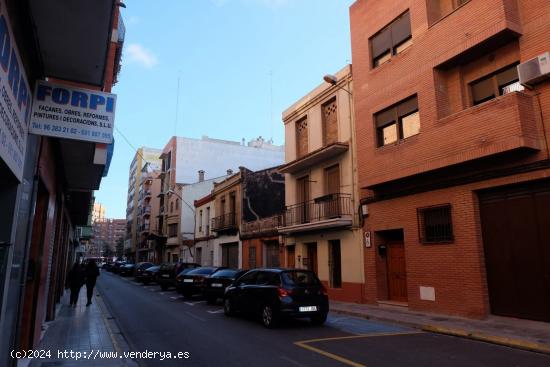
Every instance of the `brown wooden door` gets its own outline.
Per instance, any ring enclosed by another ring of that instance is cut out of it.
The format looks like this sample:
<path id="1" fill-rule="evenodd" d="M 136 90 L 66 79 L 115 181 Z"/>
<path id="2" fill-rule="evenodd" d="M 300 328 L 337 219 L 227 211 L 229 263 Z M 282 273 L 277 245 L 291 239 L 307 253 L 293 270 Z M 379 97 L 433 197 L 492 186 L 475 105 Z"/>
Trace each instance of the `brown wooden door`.
<path id="1" fill-rule="evenodd" d="M 317 244 L 315 243 L 310 243 L 308 244 L 307 245 L 307 269 L 313 271 L 317 274 L 318 270 L 317 261 Z"/>
<path id="2" fill-rule="evenodd" d="M 296 217 L 295 219 L 297 223 L 305 223 L 309 221 L 309 176 L 305 176 L 297 180 L 297 204 L 302 204 L 295 208 L 294 214 Z"/>
<path id="3" fill-rule="evenodd" d="M 287 265 L 285 265 L 289 268 L 295 268 L 295 246 L 288 246 L 287 249 Z"/>
<path id="4" fill-rule="evenodd" d="M 408 298 L 407 293 L 407 289 L 406 266 L 404 244 L 400 242 L 387 243 L 387 265 L 388 287 L 388 296 L 389 300 L 403 302 L 407 302 Z"/>
<path id="5" fill-rule="evenodd" d="M 480 210 L 491 313 L 500 315 L 544 321 L 550 321 L 550 183 L 547 181 L 537 185 L 518 187 L 480 194 Z"/>

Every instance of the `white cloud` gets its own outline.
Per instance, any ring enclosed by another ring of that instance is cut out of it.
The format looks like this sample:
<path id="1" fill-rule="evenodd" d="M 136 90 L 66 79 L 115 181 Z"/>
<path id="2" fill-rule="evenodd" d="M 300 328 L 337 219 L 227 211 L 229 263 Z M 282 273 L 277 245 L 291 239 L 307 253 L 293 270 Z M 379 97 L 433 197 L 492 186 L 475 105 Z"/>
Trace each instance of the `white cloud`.
<path id="1" fill-rule="evenodd" d="M 137 16 L 130 16 L 126 19 L 128 20 L 125 20 L 126 24 L 130 25 L 134 25 L 139 23 L 140 22 L 140 18 Z"/>
<path id="2" fill-rule="evenodd" d="M 126 59 L 131 63 L 133 62 L 137 63 L 146 68 L 150 68 L 158 64 L 158 60 L 156 56 L 149 50 L 143 47 L 142 45 L 134 43 L 127 46 L 125 48 Z"/>

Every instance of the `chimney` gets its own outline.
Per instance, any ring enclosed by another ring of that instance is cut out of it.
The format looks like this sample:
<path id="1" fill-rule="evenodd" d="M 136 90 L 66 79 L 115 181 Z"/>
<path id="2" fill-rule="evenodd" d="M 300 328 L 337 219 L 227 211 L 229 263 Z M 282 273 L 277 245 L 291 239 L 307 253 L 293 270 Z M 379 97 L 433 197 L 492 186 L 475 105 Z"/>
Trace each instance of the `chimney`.
<path id="1" fill-rule="evenodd" d="M 233 174 L 233 170 L 231 169 L 227 169 L 227 174 L 228 176 Z"/>
<path id="2" fill-rule="evenodd" d="M 198 173 L 198 178 L 199 182 L 203 182 L 204 180 L 205 171 L 203 170 L 199 170 Z"/>

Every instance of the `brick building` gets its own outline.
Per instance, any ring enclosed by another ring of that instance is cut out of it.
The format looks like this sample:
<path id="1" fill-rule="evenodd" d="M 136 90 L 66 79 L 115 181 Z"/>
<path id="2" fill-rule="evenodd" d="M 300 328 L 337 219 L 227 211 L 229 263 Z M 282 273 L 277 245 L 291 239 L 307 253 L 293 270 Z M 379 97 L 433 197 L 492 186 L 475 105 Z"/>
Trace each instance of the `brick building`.
<path id="1" fill-rule="evenodd" d="M 519 83 L 518 66 L 550 50 L 550 3 L 545 1 L 501 0 L 398 0 L 390 2 L 379 0 L 359 0 L 350 7 L 359 186 L 361 191 L 365 233 L 372 239 L 365 253 L 365 301 L 371 303 L 391 303 L 412 309 L 473 317 L 484 317 L 491 314 L 550 321 L 550 157 L 549 153 L 550 85 L 547 79 L 532 83 L 528 89 Z"/>
<path id="2" fill-rule="evenodd" d="M 111 0 L 98 0 L 93 2 L 35 1 L 0 0 L 0 47 L 3 51 L 0 63 L 0 87 L 4 91 L 0 109 L 7 112 L 0 122 L 0 246 L 0 366 L 11 366 L 18 362 L 10 357 L 11 350 L 29 350 L 37 347 L 46 322 L 56 318 L 56 305 L 64 294 L 66 273 L 81 251 L 79 237 L 89 238 L 93 203 L 93 191 L 99 189 L 102 178 L 107 174 L 114 142 L 112 138 L 116 97 L 110 93 L 119 70 L 125 31 L 119 9 L 122 3 Z M 102 116 L 106 122 L 101 131 L 77 118 L 91 109 Z M 85 96 L 77 103 L 68 103 L 70 95 Z M 50 107 L 48 114 L 41 113 L 38 107 Z M 94 106 L 89 102 L 93 98 L 99 102 Z"/>
<path id="3" fill-rule="evenodd" d="M 126 233 L 126 219 L 115 219 L 105 218 L 94 222 L 92 224 L 93 237 L 86 255 L 88 257 L 99 257 L 104 256 L 105 247 L 108 247 L 113 254 L 115 253 L 117 241 L 121 239 L 124 240 Z"/>

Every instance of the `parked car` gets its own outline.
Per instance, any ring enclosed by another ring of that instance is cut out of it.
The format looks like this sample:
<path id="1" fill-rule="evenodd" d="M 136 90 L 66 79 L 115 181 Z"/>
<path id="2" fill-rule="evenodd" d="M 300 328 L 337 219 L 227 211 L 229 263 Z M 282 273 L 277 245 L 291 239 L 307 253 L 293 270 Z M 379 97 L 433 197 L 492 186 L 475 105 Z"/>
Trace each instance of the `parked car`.
<path id="1" fill-rule="evenodd" d="M 322 325 L 326 320 L 329 309 L 329 304 L 326 290 L 313 271 L 298 269 L 254 269 L 246 273 L 228 287 L 224 296 L 224 312 L 227 316 L 231 316 L 238 312 L 254 314 L 259 315 L 264 326 L 268 328 L 274 327 L 284 317 L 309 318 L 313 324 Z"/>
<path id="2" fill-rule="evenodd" d="M 104 263 L 101 268 L 104 270 L 109 271 L 110 271 L 110 269 L 115 265 L 112 263 Z"/>
<path id="3" fill-rule="evenodd" d="M 193 295 L 202 293 L 203 291 L 206 279 L 212 274 L 218 270 L 223 268 L 217 267 L 199 267 L 183 273 L 178 274 L 176 281 L 176 285 L 178 292 L 184 295 L 184 297 L 189 298 Z"/>
<path id="4" fill-rule="evenodd" d="M 128 276 L 132 276 L 134 274 L 135 264 L 131 263 L 126 263 L 126 264 L 122 266 L 118 269 L 118 273 L 119 275 L 124 277 Z"/>
<path id="5" fill-rule="evenodd" d="M 154 264 L 149 262 L 140 262 L 135 265 L 134 274 L 134 278 L 135 276 L 136 280 L 140 280 L 141 276 L 146 269 L 150 267 L 154 266 Z"/>
<path id="6" fill-rule="evenodd" d="M 203 292 L 204 296 L 208 303 L 214 304 L 218 299 L 223 299 L 224 294 L 226 288 L 230 285 L 237 279 L 247 271 L 240 269 L 234 269 L 224 268 L 218 270 L 210 275 L 205 281 Z"/>
<path id="7" fill-rule="evenodd" d="M 160 267 L 161 266 L 153 266 L 144 270 L 144 271 L 140 277 L 139 280 L 145 284 L 146 285 L 150 283 L 151 282 L 157 282 L 157 275 L 159 271 Z"/>
<path id="8" fill-rule="evenodd" d="M 116 261 L 114 264 L 114 265 L 111 270 L 113 273 L 117 274 L 122 266 L 123 266 L 128 262 L 124 261 Z"/>
<path id="9" fill-rule="evenodd" d="M 168 263 L 166 264 L 162 264 L 157 275 L 157 280 L 162 290 L 166 290 L 170 287 L 176 287 L 176 277 L 182 270 L 190 268 L 196 268 L 201 266 L 195 263 Z"/>

